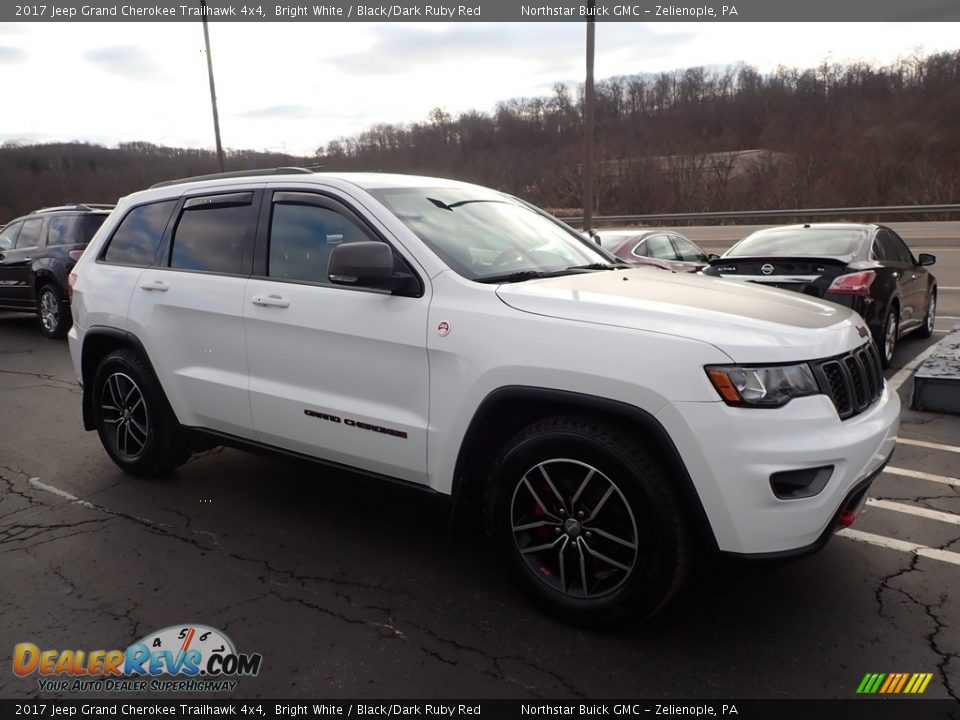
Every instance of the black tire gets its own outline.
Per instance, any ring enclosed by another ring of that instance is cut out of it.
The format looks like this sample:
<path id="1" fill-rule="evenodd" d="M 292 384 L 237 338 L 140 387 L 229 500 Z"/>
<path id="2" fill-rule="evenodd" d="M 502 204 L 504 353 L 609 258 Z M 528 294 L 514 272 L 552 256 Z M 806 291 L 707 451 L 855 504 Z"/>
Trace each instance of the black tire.
<path id="1" fill-rule="evenodd" d="M 881 360 L 882 367 L 885 369 L 890 366 L 899 336 L 899 313 L 898 306 L 895 301 L 891 305 L 887 313 L 884 317 L 883 323 L 878 329 L 875 339 Z"/>
<path id="2" fill-rule="evenodd" d="M 52 282 L 48 282 L 40 286 L 37 297 L 37 313 L 41 331 L 48 339 L 59 339 L 65 337 L 72 324 L 72 318 L 69 303 L 67 303 L 63 293 L 59 286 Z"/>
<path id="3" fill-rule="evenodd" d="M 542 607 L 568 621 L 594 625 L 615 621 L 628 613 L 637 620 L 658 613 L 679 590 L 689 572 L 693 545 L 687 517 L 680 499 L 655 451 L 633 433 L 601 421 L 575 417 L 555 417 L 532 424 L 512 438 L 494 461 L 484 494 L 485 524 L 491 542 L 522 588 Z M 550 550 L 533 550 L 553 542 Z M 527 525 L 541 523 L 540 527 L 525 529 Z M 567 518 L 558 526 L 553 520 Z"/>
<path id="4" fill-rule="evenodd" d="M 914 333 L 921 338 L 928 338 L 932 336 L 934 330 L 937 300 L 937 287 L 932 287 L 928 298 L 923 325 Z"/>
<path id="5" fill-rule="evenodd" d="M 94 421 L 100 440 L 111 459 L 125 472 L 138 476 L 154 476 L 166 473 L 181 465 L 190 457 L 190 447 L 179 426 L 160 385 L 141 356 L 130 348 L 123 348 L 110 353 L 101 361 L 95 374 L 91 390 Z"/>

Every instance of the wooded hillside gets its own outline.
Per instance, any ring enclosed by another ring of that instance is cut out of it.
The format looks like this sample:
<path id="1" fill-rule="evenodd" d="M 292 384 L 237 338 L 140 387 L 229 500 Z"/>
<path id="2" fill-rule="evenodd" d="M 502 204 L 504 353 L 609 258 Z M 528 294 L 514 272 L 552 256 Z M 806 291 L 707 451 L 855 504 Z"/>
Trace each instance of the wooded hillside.
<path id="1" fill-rule="evenodd" d="M 747 66 L 718 69 L 695 68 L 669 73 L 617 77 L 598 82 L 596 112 L 597 210 L 600 214 L 960 202 L 960 51 L 956 52 L 906 58 L 890 66 L 828 65 L 802 70 L 784 68 L 766 76 Z M 317 164 L 328 170 L 374 170 L 446 176 L 477 182 L 518 194 L 544 207 L 578 209 L 580 204 L 580 156 L 582 141 L 582 90 L 558 84 L 550 97 L 521 98 L 500 102 L 491 113 L 473 111 L 454 116 L 437 107 L 424 122 L 399 125 L 377 124 L 357 136 L 326 142 L 312 159 L 249 151 L 229 151 L 228 169 Z M 215 155 L 210 151 L 167 148 L 140 141 L 109 148 L 79 143 L 25 146 L 8 144 L 0 149 L 0 222 L 36 208 L 71 201 L 109 202 L 160 180 L 216 171 Z"/>

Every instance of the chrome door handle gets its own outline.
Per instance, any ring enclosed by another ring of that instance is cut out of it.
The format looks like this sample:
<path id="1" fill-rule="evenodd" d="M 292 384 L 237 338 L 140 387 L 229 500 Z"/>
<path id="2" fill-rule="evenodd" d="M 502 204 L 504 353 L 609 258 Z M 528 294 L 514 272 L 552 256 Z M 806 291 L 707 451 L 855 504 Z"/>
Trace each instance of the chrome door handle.
<path id="1" fill-rule="evenodd" d="M 24 257 L 23 260 L 25 262 L 30 262 L 32 259 L 32 257 L 28 256 L 26 257 Z"/>
<path id="2" fill-rule="evenodd" d="M 161 281 L 157 280 L 155 281 L 145 282 L 140 285 L 141 289 L 149 291 L 154 291 L 165 292 L 169 290 L 169 286 Z"/>
<path id="3" fill-rule="evenodd" d="M 259 306 L 270 307 L 287 308 L 290 304 L 288 300 L 278 295 L 270 295 L 266 296 L 258 295 L 252 298 L 252 303 Z"/>

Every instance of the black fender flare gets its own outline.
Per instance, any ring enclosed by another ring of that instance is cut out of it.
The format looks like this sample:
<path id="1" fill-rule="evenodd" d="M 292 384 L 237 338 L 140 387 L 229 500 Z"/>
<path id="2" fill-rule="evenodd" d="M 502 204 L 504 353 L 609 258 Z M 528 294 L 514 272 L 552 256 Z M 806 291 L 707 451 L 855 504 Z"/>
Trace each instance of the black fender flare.
<path id="1" fill-rule="evenodd" d="M 529 386 L 503 386 L 489 393 L 477 408 L 462 439 L 455 466 L 452 493 L 454 503 L 452 520 L 459 516 L 468 502 L 471 460 L 474 452 L 483 445 L 484 426 L 508 403 L 538 404 L 548 408 L 554 406 L 559 413 L 575 410 L 611 417 L 643 428 L 655 442 L 668 469 L 675 478 L 683 501 L 690 513 L 690 518 L 698 535 L 710 550 L 718 550 L 716 538 L 698 493 L 684 461 L 668 432 L 652 414 L 638 407 L 616 400 L 563 390 Z"/>
<path id="2" fill-rule="evenodd" d="M 83 423 L 84 429 L 88 431 L 95 429 L 93 418 L 92 380 L 101 356 L 123 346 L 131 347 L 139 353 L 155 378 L 159 381 L 156 371 L 141 340 L 131 332 L 107 326 L 92 326 L 84 332 L 81 353 L 81 378 L 83 385 L 82 407 Z M 108 348 L 103 354 L 99 353 L 94 357 L 88 357 L 88 348 L 101 343 Z"/>

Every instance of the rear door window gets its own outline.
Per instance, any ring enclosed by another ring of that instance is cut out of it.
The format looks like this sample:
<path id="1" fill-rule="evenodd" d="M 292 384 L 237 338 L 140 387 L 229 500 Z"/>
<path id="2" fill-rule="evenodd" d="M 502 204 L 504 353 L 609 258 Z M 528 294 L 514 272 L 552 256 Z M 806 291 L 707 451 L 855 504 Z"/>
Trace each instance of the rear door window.
<path id="1" fill-rule="evenodd" d="M 252 261 L 253 244 L 256 232 L 257 210 L 253 203 L 254 192 L 235 193 L 191 198 L 186 201 L 174 234 L 169 267 L 186 270 L 230 274 L 244 274 L 245 263 Z"/>

